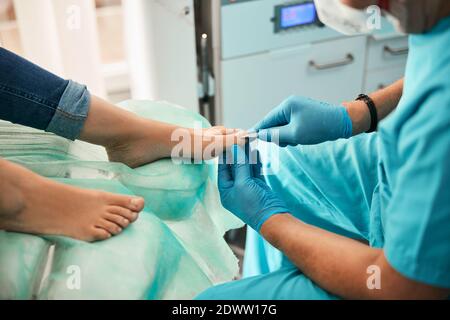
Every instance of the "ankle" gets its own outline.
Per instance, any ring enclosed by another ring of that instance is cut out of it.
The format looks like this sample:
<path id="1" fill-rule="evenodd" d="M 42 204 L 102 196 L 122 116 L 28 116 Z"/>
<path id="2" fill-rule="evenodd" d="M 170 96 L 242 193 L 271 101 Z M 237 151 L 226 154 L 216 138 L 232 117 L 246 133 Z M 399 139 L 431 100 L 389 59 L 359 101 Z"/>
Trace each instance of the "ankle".
<path id="1" fill-rule="evenodd" d="M 8 177 L 2 173 L 3 168 L 0 168 L 0 220 L 4 221 L 10 219 L 8 218 L 13 218 L 22 212 L 26 206 L 26 198 L 21 187 L 17 183 L 15 179 L 11 179 L 11 176 Z M 3 162 L 0 167 L 4 166 Z"/>

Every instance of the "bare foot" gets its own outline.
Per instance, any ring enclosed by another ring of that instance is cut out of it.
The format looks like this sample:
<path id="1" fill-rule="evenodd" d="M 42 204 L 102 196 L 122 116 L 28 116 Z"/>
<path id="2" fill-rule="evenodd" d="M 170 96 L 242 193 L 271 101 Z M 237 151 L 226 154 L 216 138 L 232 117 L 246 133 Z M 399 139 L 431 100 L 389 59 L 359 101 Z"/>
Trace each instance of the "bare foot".
<path id="1" fill-rule="evenodd" d="M 137 130 L 132 134 L 127 135 L 126 140 L 115 139 L 115 143 L 105 147 L 110 161 L 123 163 L 133 168 L 164 158 L 171 157 L 172 148 L 180 142 L 178 141 L 171 141 L 170 136 L 173 131 L 166 130 L 165 136 L 161 135 L 155 136 L 150 128 L 154 128 L 154 123 L 142 121 L 141 127 L 136 126 Z M 241 131 L 234 129 L 227 129 L 224 127 L 215 127 L 195 130 L 191 129 L 174 127 L 172 130 L 181 130 L 185 132 L 185 136 L 190 138 L 181 142 L 189 144 L 187 149 L 191 153 L 183 156 L 194 159 L 207 160 L 212 159 L 234 144 L 244 143 L 246 139 L 240 139 Z"/>
<path id="2" fill-rule="evenodd" d="M 89 113 L 80 136 L 81 140 L 95 144 L 104 146 L 107 150 L 110 161 L 123 163 L 133 168 L 164 158 L 171 157 L 172 149 L 180 142 L 171 140 L 173 132 L 184 130 L 191 138 L 192 145 L 190 157 L 197 159 L 206 159 L 216 156 L 225 149 L 235 144 L 240 144 L 246 142 L 239 138 L 239 131 L 222 127 L 216 127 L 197 131 L 193 129 L 182 128 L 170 124 L 143 118 L 115 106 L 97 97 L 92 95 Z M 200 135 L 200 150 L 195 150 L 194 143 Z M 208 148 L 207 152 L 212 149 L 209 157 L 202 152 Z"/>
<path id="3" fill-rule="evenodd" d="M 12 163 L 0 159 L 0 229 L 8 231 L 45 235 L 54 235 L 65 236 L 89 242 L 107 239 L 119 233 L 137 219 L 139 213 L 144 207 L 144 199 L 129 196 L 117 195 L 99 191 L 86 190 L 62 184 L 43 178 L 28 170 Z"/>

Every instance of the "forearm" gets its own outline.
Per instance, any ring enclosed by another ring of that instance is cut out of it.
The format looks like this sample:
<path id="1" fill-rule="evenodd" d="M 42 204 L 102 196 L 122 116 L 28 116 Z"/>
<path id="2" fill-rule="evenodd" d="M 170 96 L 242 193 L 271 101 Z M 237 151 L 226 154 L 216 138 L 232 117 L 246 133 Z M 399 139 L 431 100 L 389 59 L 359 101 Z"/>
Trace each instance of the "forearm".
<path id="1" fill-rule="evenodd" d="M 298 268 L 320 286 L 333 294 L 346 298 L 369 298 L 371 294 L 366 285 L 367 277 L 367 267 L 374 264 L 381 250 L 371 248 L 357 241 L 337 235 L 303 223 L 299 220 L 290 215 L 277 215 L 268 220 L 263 226 L 261 230 L 262 235 L 273 245 L 285 253 Z M 278 230 L 283 230 L 284 237 L 280 235 Z"/>
<path id="2" fill-rule="evenodd" d="M 403 91 L 403 79 L 400 79 L 391 85 L 375 92 L 369 95 L 374 102 L 377 110 L 378 121 L 383 119 L 391 113 L 397 106 L 401 98 Z M 369 110 L 366 104 L 362 101 L 343 102 L 343 104 L 347 109 L 353 124 L 353 135 L 357 135 L 366 131 L 369 130 L 371 122 Z"/>
<path id="3" fill-rule="evenodd" d="M 324 289 L 338 296 L 349 299 L 431 298 L 445 298 L 449 291 L 435 288 L 406 279 L 391 267 L 387 262 L 381 249 L 372 248 L 360 242 L 303 223 L 291 215 L 285 214 L 272 216 L 262 227 L 261 232 L 265 239 L 288 256 L 291 261 L 307 276 Z M 367 282 L 370 275 L 367 269 L 372 266 L 379 268 L 381 279 L 381 288 L 369 288 Z"/>

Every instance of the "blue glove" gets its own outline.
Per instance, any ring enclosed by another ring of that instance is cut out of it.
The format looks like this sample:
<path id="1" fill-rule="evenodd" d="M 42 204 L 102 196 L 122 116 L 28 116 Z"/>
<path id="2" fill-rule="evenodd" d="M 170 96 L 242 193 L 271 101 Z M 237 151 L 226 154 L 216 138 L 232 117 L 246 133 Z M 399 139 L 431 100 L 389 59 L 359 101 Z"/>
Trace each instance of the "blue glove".
<path id="1" fill-rule="evenodd" d="M 253 128 L 258 134 L 258 138 L 271 142 L 277 142 L 277 137 L 280 146 L 293 146 L 301 144 L 305 145 L 316 144 L 328 141 L 333 141 L 342 138 L 349 138 L 352 134 L 352 122 L 346 110 L 343 106 L 337 106 L 303 97 L 291 96 L 273 110 L 261 121 Z"/>
<path id="2" fill-rule="evenodd" d="M 242 147 L 237 146 L 233 146 L 232 152 L 233 158 L 233 164 L 226 164 L 223 155 L 220 160 L 218 175 L 218 184 L 221 202 L 223 206 L 255 230 L 259 232 L 265 221 L 275 214 L 289 213 L 289 211 L 284 203 L 272 190 L 265 182 L 261 174 L 261 166 L 258 158 L 257 164 L 249 164 L 249 158 Z"/>

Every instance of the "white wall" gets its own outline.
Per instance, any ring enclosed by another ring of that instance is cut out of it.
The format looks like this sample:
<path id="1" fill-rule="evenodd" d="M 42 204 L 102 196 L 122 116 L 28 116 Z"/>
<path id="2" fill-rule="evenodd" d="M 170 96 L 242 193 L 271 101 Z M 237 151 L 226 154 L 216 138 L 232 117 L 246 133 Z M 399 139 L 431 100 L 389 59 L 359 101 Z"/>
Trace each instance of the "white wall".
<path id="1" fill-rule="evenodd" d="M 141 99 L 164 100 L 181 105 L 194 111 L 198 111 L 196 54 L 193 0 L 124 0 L 125 33 L 131 82 L 132 98 Z M 189 8 L 189 14 L 185 15 L 185 8 Z"/>
<path id="2" fill-rule="evenodd" d="M 102 77 L 95 12 L 94 0 L 14 0 L 15 9 L 22 43 L 26 58 L 62 77 L 71 79 L 86 85 L 91 92 L 102 97 L 106 97 L 105 85 Z"/>

